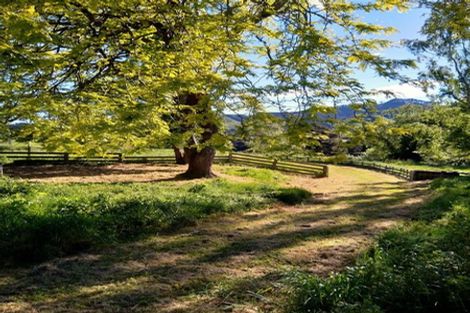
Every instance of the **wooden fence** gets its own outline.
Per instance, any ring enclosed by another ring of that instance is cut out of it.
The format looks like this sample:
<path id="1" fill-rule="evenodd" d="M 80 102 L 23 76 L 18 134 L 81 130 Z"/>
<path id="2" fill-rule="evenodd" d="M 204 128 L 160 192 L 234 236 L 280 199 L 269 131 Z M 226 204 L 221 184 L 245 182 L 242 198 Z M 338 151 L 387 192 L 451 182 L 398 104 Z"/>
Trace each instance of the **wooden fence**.
<path id="1" fill-rule="evenodd" d="M 420 170 L 413 170 L 400 167 L 396 166 L 389 166 L 373 162 L 367 161 L 363 161 L 349 160 L 347 161 L 339 162 L 336 164 L 342 165 L 358 167 L 382 172 L 387 174 L 396 176 L 410 181 L 414 181 L 427 180 L 439 178 L 449 178 L 461 176 L 467 176 L 470 174 L 465 172 L 451 171 L 442 171 Z M 314 162 L 326 164 L 326 162 L 319 160 Z M 334 162 L 330 162 L 327 164 L 331 164 Z"/>
<path id="2" fill-rule="evenodd" d="M 416 170 L 411 170 L 395 166 L 387 166 L 382 164 L 378 164 L 373 162 L 355 161 L 348 161 L 343 164 L 366 168 L 379 171 L 396 176 L 406 179 L 410 181 L 414 181 L 427 180 L 439 178 L 448 178 L 457 177 L 461 175 L 461 173 L 454 171 L 446 171 Z"/>
<path id="3" fill-rule="evenodd" d="M 16 164 L 33 164 L 56 163 L 70 163 L 74 162 L 83 163 L 100 163 L 102 164 L 111 163 L 175 163 L 175 156 L 125 156 L 120 153 L 111 153 L 104 156 L 82 156 L 66 153 L 58 152 L 6 151 L 0 151 L 0 157 L 4 156 L 11 160 Z M 231 163 L 272 169 L 292 173 L 308 175 L 316 177 L 328 177 L 328 166 L 307 162 L 278 160 L 244 153 L 231 153 L 228 155 L 217 155 L 214 160 L 217 163 Z"/>
<path id="4" fill-rule="evenodd" d="M 343 163 L 341 164 L 354 166 L 369 169 L 378 171 L 395 176 L 403 178 L 407 180 L 413 181 L 414 179 L 414 171 L 405 168 L 401 168 L 374 163 L 358 161 L 348 161 L 346 162 L 341 162 Z"/>
<path id="5" fill-rule="evenodd" d="M 111 153 L 104 156 L 83 156 L 60 152 L 39 152 L 27 150 L 29 151 L 0 151 L 0 157 L 4 156 L 18 164 L 63 163 L 73 162 L 86 163 L 175 163 L 175 156 L 125 156 L 121 153 Z M 245 153 L 231 153 L 228 155 L 217 155 L 214 161 L 217 163 L 231 163 L 259 167 L 268 168 L 291 173 L 310 175 L 316 177 L 328 177 L 328 167 L 325 162 L 318 160 L 310 160 L 306 161 L 298 160 L 281 160 Z M 412 181 L 461 176 L 469 175 L 470 173 L 460 172 L 417 170 L 411 170 L 395 166 L 389 166 L 373 162 L 349 160 L 337 164 L 359 167 L 378 171 L 406 179 Z"/>
<path id="6" fill-rule="evenodd" d="M 4 156 L 18 164 L 23 163 L 46 163 L 51 161 L 54 162 L 72 162 L 95 163 L 145 163 L 149 162 L 156 163 L 168 163 L 175 162 L 175 158 L 172 156 L 125 156 L 120 153 L 110 153 L 104 156 L 84 156 L 59 152 L 32 152 L 0 151 L 0 156 Z"/>
<path id="7" fill-rule="evenodd" d="M 328 166 L 313 163 L 296 161 L 292 161 L 278 160 L 273 158 L 269 158 L 243 153 L 231 153 L 227 158 L 229 163 L 255 166 L 256 167 L 270 168 L 276 170 L 292 173 L 310 175 L 316 177 L 328 177 Z"/>

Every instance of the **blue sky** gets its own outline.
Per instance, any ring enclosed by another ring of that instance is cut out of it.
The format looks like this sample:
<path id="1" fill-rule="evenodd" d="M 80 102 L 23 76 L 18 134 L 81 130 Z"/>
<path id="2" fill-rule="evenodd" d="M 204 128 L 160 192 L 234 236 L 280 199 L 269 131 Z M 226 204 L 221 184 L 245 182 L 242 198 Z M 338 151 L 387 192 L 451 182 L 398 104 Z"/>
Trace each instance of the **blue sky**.
<path id="1" fill-rule="evenodd" d="M 420 30 L 424 23 L 426 18 L 426 10 L 416 7 L 404 12 L 400 12 L 396 10 L 383 12 L 363 13 L 357 17 L 371 23 L 395 28 L 396 32 L 390 35 L 383 36 L 383 38 L 393 42 L 392 47 L 379 51 L 382 56 L 392 59 L 416 59 L 412 53 L 405 47 L 401 45 L 401 40 L 420 38 Z M 384 95 L 376 95 L 372 98 L 379 102 L 384 102 L 392 98 L 413 98 L 423 100 L 429 100 L 426 94 L 419 88 L 410 84 L 404 84 L 399 81 L 390 80 L 379 76 L 372 70 L 362 71 L 358 69 L 354 75 L 368 90 L 374 90 L 391 91 L 396 95 L 388 98 Z M 412 79 L 416 78 L 420 69 L 418 63 L 418 69 L 399 70 L 403 74 Z M 296 104 L 288 103 L 286 107 L 291 110 L 297 110 Z M 267 105 L 269 110 L 276 110 L 279 108 L 275 105 L 273 106 Z M 260 61 L 254 58 L 255 63 Z M 318 2 L 318 0 L 312 0 L 311 1 Z M 289 94 L 285 99 L 289 99 Z"/>
<path id="2" fill-rule="evenodd" d="M 394 34 L 386 37 L 384 37 L 394 42 L 397 47 L 389 48 L 381 52 L 383 56 L 395 59 L 414 59 L 413 55 L 404 47 L 398 47 L 402 39 L 415 39 L 420 37 L 419 32 L 425 20 L 425 9 L 413 8 L 408 11 L 402 13 L 397 11 L 387 12 L 375 12 L 363 17 L 366 21 L 381 25 L 394 27 L 398 31 Z M 355 76 L 365 85 L 367 89 L 371 89 L 390 90 L 398 93 L 398 97 L 416 98 L 421 99 L 426 99 L 426 95 L 419 89 L 408 84 L 403 85 L 398 82 L 385 79 L 380 77 L 371 71 L 358 71 Z M 418 70 L 411 69 L 402 72 L 413 78 L 416 77 Z"/>

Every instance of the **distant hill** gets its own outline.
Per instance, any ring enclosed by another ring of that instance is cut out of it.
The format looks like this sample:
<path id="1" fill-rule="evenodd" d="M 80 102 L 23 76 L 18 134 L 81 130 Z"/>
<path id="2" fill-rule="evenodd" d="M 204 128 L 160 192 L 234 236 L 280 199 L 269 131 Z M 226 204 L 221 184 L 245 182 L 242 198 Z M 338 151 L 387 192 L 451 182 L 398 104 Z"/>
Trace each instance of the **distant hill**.
<path id="1" fill-rule="evenodd" d="M 416 99 L 393 99 L 386 102 L 377 105 L 377 112 L 381 113 L 388 110 L 396 109 L 405 105 L 412 105 L 425 106 L 430 104 L 430 102 Z M 349 106 L 345 105 L 337 106 L 337 118 L 341 120 L 352 118 L 354 116 L 354 112 Z"/>
<path id="2" fill-rule="evenodd" d="M 411 99 L 393 99 L 386 102 L 378 105 L 378 110 L 381 111 L 393 109 L 398 108 L 405 105 L 410 105 L 426 106 L 430 104 L 430 102 L 428 101 L 421 100 L 415 99 L 409 98 Z"/>
<path id="3" fill-rule="evenodd" d="M 396 109 L 405 105 L 410 105 L 426 106 L 430 104 L 430 102 L 416 99 L 409 98 L 409 99 L 396 98 L 383 103 L 377 105 L 377 109 L 379 113 L 392 109 Z M 336 115 L 338 119 L 343 120 L 351 118 L 354 116 L 354 111 L 347 105 L 341 105 L 337 107 L 337 111 Z M 225 118 L 228 123 L 229 129 L 235 127 L 247 116 L 242 114 L 226 114 Z M 291 114 L 298 114 L 298 112 L 292 112 L 288 113 L 282 112 L 270 112 L 275 116 L 280 118 L 284 118 Z"/>

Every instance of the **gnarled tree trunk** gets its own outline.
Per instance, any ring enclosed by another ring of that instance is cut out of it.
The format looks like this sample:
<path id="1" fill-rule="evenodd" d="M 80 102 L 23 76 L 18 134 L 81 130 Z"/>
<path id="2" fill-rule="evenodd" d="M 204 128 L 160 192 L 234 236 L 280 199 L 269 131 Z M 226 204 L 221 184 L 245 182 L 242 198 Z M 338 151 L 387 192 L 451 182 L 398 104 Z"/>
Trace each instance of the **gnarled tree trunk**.
<path id="1" fill-rule="evenodd" d="M 188 169 L 184 175 L 189 178 L 209 178 L 215 176 L 212 171 L 212 166 L 215 155 L 215 149 L 210 147 L 206 147 L 199 151 L 195 148 L 185 148 L 185 156 L 188 162 Z"/>
<path id="2" fill-rule="evenodd" d="M 198 126 L 203 128 L 203 133 L 199 136 L 193 136 L 187 143 L 187 145 L 184 149 L 184 161 L 188 164 L 188 168 L 183 176 L 190 178 L 207 178 L 215 176 L 212 171 L 212 166 L 215 155 L 215 149 L 209 146 L 204 146 L 212 137 L 212 136 L 218 132 L 218 127 L 209 117 L 211 114 L 211 106 L 204 94 L 189 93 L 183 96 L 180 96 L 178 100 L 186 106 L 193 108 L 190 110 L 186 108 L 180 113 L 187 118 L 194 114 L 200 114 L 202 117 L 202 122 Z M 191 130 L 193 125 L 189 124 L 186 129 Z M 195 145 L 204 147 L 198 151 Z"/>
<path id="3" fill-rule="evenodd" d="M 187 162 L 185 158 L 185 155 L 183 154 L 182 149 L 179 148 L 175 146 L 173 146 L 173 150 L 174 150 L 176 164 L 178 164 L 182 165 L 187 164 Z"/>

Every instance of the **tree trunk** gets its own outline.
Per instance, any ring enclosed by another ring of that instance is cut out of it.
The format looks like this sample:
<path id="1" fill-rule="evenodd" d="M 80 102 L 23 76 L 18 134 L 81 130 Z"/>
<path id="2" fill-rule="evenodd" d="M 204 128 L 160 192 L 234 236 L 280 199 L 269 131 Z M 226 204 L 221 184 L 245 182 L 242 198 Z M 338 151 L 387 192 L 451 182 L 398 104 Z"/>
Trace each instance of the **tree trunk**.
<path id="1" fill-rule="evenodd" d="M 181 149 L 175 146 L 173 146 L 173 148 L 175 156 L 176 164 L 180 164 L 182 165 L 187 164 L 186 160 Z"/>
<path id="2" fill-rule="evenodd" d="M 207 146 L 198 151 L 197 147 L 204 146 L 219 130 L 217 125 L 214 121 L 213 113 L 207 96 L 203 94 L 187 93 L 178 97 L 177 102 L 184 104 L 184 109 L 180 112 L 182 121 L 180 128 L 184 131 L 192 131 L 194 127 L 194 121 L 196 116 L 200 121 L 198 126 L 203 129 L 202 134 L 194 134 L 188 141 L 184 151 L 184 159 L 188 166 L 187 170 L 182 176 L 189 178 L 207 178 L 216 176 L 212 172 L 212 166 L 215 155 L 215 149 L 209 146 Z"/>
<path id="3" fill-rule="evenodd" d="M 215 155 L 215 149 L 210 147 L 206 147 L 199 151 L 195 148 L 184 148 L 185 156 L 188 162 L 188 168 L 184 175 L 185 177 L 192 178 L 209 178 L 215 176 L 212 171 L 212 166 Z"/>

